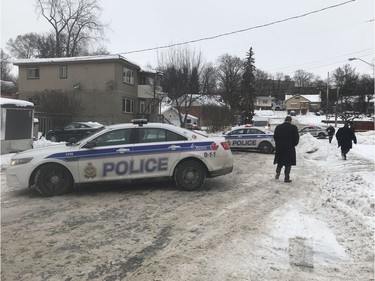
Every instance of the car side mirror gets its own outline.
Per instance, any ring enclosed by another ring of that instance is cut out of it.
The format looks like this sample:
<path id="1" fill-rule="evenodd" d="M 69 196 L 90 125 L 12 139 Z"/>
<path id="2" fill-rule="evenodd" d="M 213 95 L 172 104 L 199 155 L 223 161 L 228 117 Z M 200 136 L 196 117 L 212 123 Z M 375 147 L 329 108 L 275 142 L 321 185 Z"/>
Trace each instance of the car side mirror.
<path id="1" fill-rule="evenodd" d="M 92 148 L 96 146 L 96 142 L 94 141 L 89 141 L 82 147 L 85 148 Z"/>
<path id="2" fill-rule="evenodd" d="M 77 141 L 77 139 L 73 137 L 71 138 L 69 138 L 67 145 L 71 146 L 71 145 L 76 143 Z"/>

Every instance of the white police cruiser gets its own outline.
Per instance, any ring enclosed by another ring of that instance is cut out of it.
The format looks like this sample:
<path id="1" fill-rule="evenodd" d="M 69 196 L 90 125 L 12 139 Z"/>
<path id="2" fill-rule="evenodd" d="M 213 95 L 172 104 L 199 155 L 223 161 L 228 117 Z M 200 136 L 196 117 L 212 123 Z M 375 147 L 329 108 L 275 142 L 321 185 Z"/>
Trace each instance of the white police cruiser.
<path id="1" fill-rule="evenodd" d="M 310 134 L 315 137 L 320 138 L 326 138 L 328 135 L 327 128 L 318 126 L 310 125 L 305 127 L 304 127 L 299 130 L 299 134 L 302 135 L 309 133 Z"/>
<path id="2" fill-rule="evenodd" d="M 12 157 L 10 165 L 6 171 L 8 186 L 21 188 L 34 187 L 42 194 L 48 196 L 59 195 L 69 192 L 76 185 L 104 182 L 165 177 L 173 179 L 180 188 L 187 190 L 194 190 L 201 187 L 206 177 L 210 178 L 231 173 L 233 169 L 233 159 L 229 144 L 224 138 L 208 138 L 189 130 L 166 124 L 156 123 L 149 123 L 145 120 L 137 119 L 130 123 L 107 126 L 92 135 L 75 143 L 71 141 L 67 143 L 20 152 Z"/>
<path id="3" fill-rule="evenodd" d="M 258 150 L 263 153 L 272 153 L 275 148 L 275 143 L 273 137 L 273 132 L 263 128 L 259 127 L 254 127 L 250 125 L 243 125 L 245 126 L 240 126 L 232 128 L 231 130 L 224 135 L 225 139 L 229 141 L 231 149 L 253 149 Z"/>

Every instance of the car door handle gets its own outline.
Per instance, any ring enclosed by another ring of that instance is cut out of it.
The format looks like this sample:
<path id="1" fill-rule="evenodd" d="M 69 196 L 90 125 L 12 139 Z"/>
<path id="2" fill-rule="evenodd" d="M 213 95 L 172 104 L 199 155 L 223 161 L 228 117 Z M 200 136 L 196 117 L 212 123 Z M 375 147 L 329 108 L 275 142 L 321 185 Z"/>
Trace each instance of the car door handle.
<path id="1" fill-rule="evenodd" d="M 171 147 L 167 147 L 172 150 L 177 150 L 175 149 L 181 148 L 181 146 L 173 145 L 169 146 Z"/>
<path id="2" fill-rule="evenodd" d="M 130 150 L 131 149 L 121 148 L 115 151 L 121 153 L 129 152 Z"/>

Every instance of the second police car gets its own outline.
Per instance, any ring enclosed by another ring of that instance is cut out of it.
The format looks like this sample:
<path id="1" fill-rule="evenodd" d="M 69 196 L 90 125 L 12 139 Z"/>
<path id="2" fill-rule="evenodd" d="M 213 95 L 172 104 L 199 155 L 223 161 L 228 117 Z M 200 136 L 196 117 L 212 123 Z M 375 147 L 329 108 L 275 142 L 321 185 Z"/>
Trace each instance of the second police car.
<path id="1" fill-rule="evenodd" d="M 307 126 L 300 129 L 299 132 L 300 135 L 303 135 L 308 133 L 315 137 L 320 138 L 326 138 L 328 135 L 327 128 L 325 127 L 323 127 L 312 125 L 308 126 Z"/>
<path id="2" fill-rule="evenodd" d="M 272 153 L 275 149 L 275 143 L 273 137 L 273 132 L 261 127 L 254 127 L 250 125 L 243 125 L 245 126 L 240 126 L 232 128 L 231 130 L 224 135 L 225 139 L 229 141 L 231 149 L 254 149 L 259 151 L 263 153 Z"/>
<path id="3" fill-rule="evenodd" d="M 60 144 L 21 152 L 12 157 L 10 165 L 6 170 L 7 182 L 8 186 L 21 188 L 34 187 L 42 194 L 47 196 L 60 195 L 71 191 L 76 185 L 92 183 L 166 177 L 174 180 L 178 187 L 187 190 L 194 190 L 202 186 L 205 179 L 231 173 L 233 169 L 233 158 L 228 142 L 223 138 L 208 138 L 188 130 L 171 125 L 158 123 L 148 123 L 143 120 L 137 120 L 132 123 L 113 125 L 104 127 L 103 129 L 76 143 Z"/>

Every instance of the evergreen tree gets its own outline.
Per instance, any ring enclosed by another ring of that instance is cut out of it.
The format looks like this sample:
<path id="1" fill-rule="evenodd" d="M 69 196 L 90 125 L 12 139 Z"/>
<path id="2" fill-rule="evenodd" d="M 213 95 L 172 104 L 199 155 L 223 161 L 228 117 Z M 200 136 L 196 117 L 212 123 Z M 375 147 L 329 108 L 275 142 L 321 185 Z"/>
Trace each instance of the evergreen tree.
<path id="1" fill-rule="evenodd" d="M 243 121 L 246 123 L 251 122 L 254 111 L 255 89 L 255 73 L 256 69 L 254 63 L 255 63 L 253 51 L 251 47 L 244 62 L 243 68 L 244 68 L 241 85 L 241 109 Z"/>

